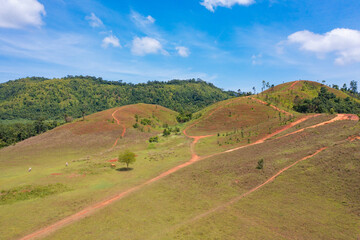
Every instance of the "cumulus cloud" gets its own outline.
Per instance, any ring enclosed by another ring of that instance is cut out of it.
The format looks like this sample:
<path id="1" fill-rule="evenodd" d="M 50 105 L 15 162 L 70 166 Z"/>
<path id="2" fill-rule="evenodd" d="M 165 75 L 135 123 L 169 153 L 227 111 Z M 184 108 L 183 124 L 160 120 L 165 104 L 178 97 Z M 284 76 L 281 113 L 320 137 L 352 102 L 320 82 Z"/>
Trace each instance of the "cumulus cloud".
<path id="1" fill-rule="evenodd" d="M 179 55 L 182 57 L 188 57 L 190 54 L 190 52 L 188 48 L 187 47 L 179 46 L 175 48 L 177 49 L 175 50 L 177 50 Z"/>
<path id="2" fill-rule="evenodd" d="M 164 50 L 160 42 L 154 38 L 146 37 L 138 38 L 140 37 L 136 37 L 133 39 L 131 51 L 134 55 L 143 56 L 149 54 L 156 54 L 160 53 L 164 55 L 168 55 L 168 52 Z"/>
<path id="3" fill-rule="evenodd" d="M 42 17 L 46 15 L 45 8 L 41 3 L 36 0 L 0 0 L 0 27 L 5 28 L 21 28 L 25 26 L 34 26 L 38 27 L 43 25 Z"/>
<path id="4" fill-rule="evenodd" d="M 342 65 L 349 63 L 356 62 L 360 62 L 360 31 L 356 30 L 342 28 L 338 28 L 324 34 L 317 34 L 306 30 L 302 31 L 296 32 L 288 36 L 288 43 L 295 44 L 299 44 L 301 50 L 312 52 L 317 54 L 320 59 L 329 53 L 335 53 L 337 56 L 334 63 Z"/>
<path id="5" fill-rule="evenodd" d="M 104 38 L 102 42 L 102 46 L 103 48 L 107 48 L 110 44 L 111 45 L 114 47 L 121 47 L 119 40 L 117 37 L 111 34 L 111 35 L 108 36 Z"/>
<path id="6" fill-rule="evenodd" d="M 203 0 L 200 4 L 207 8 L 210 11 L 214 12 L 216 7 L 220 6 L 221 7 L 225 7 L 230 8 L 234 5 L 238 4 L 239 5 L 243 5 L 247 6 L 252 4 L 255 3 L 255 0 Z"/>
<path id="7" fill-rule="evenodd" d="M 91 27 L 99 27 L 103 26 L 103 23 L 100 18 L 99 18 L 93 13 L 92 12 L 90 16 L 86 16 L 85 19 L 88 20 Z"/>

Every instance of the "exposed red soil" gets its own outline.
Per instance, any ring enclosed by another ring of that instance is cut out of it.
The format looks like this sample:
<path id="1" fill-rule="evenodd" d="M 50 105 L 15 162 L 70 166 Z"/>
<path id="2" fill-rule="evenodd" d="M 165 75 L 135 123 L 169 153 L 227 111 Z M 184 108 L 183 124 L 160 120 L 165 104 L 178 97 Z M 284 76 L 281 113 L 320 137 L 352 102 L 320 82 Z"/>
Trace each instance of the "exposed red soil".
<path id="1" fill-rule="evenodd" d="M 54 176 L 58 175 L 62 175 L 62 173 L 53 173 L 50 175 L 56 175 Z"/>
<path id="2" fill-rule="evenodd" d="M 352 142 L 356 140 L 360 140 L 360 136 L 350 136 L 346 139 L 351 142 Z"/>
<path id="3" fill-rule="evenodd" d="M 291 90 L 293 90 L 295 85 L 300 81 L 296 81 L 293 83 L 292 84 L 289 88 Z"/>
<path id="4" fill-rule="evenodd" d="M 213 156 L 222 154 L 233 151 L 256 144 L 262 143 L 267 139 L 299 123 L 304 121 L 309 118 L 314 116 L 307 116 L 294 122 L 275 132 L 251 144 L 244 146 L 236 148 L 223 152 L 201 157 L 196 154 L 195 149 L 195 144 L 201 139 L 213 135 L 197 136 L 191 136 L 186 133 L 186 131 L 197 123 L 196 121 L 191 125 L 186 128 L 183 132 L 186 136 L 193 139 L 193 141 L 190 146 L 192 156 L 190 160 L 171 169 L 162 173 L 159 175 L 137 186 L 133 187 L 110 198 L 88 207 L 81 211 L 63 219 L 49 226 L 32 233 L 20 239 L 25 240 L 33 239 L 47 235 L 61 228 L 66 225 L 81 219 L 94 213 L 95 211 L 108 205 L 115 201 L 119 200 L 133 192 L 137 191 L 143 187 L 159 180 L 179 170 L 196 162 Z M 283 169 L 263 184 L 251 190 L 247 193 L 235 199 L 239 199 L 247 195 L 261 187 L 266 184 L 272 181 L 281 173 L 299 162 L 311 157 L 325 149 L 321 149 L 312 155 L 311 155 L 299 160 L 293 164 Z M 348 119 L 349 115 L 348 117 L 343 114 L 341 116 L 337 116 L 336 120 L 332 119 L 333 121 L 340 120 Z M 115 117 L 115 113 L 121 109 L 117 109 L 112 115 L 117 122 L 118 125 L 121 125 L 120 121 Z M 209 117 L 222 106 L 219 106 L 209 113 L 207 117 Z M 123 124 L 124 130 L 122 136 L 124 136 L 126 129 Z M 351 120 L 355 120 L 355 117 L 351 117 L 350 116 Z M 286 112 L 280 109 L 277 111 Z M 317 126 L 321 126 L 321 124 L 317 124 Z M 276 106 L 272 108 L 277 109 Z M 231 104 L 232 102 L 227 103 Z"/>
<path id="5" fill-rule="evenodd" d="M 117 162 L 119 160 L 115 159 L 111 159 L 111 160 L 106 161 L 108 162 Z"/>

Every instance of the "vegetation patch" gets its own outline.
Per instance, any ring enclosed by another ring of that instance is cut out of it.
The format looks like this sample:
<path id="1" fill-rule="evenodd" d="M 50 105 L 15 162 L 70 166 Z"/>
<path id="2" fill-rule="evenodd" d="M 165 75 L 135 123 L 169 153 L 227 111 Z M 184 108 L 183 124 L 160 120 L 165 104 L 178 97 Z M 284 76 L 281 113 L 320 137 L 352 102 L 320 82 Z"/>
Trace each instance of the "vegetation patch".
<path id="1" fill-rule="evenodd" d="M 298 96 L 296 96 L 294 102 L 295 104 L 293 108 L 298 112 L 307 113 L 330 113 L 332 114 L 336 112 L 339 113 L 351 113 L 360 114 L 360 103 L 353 101 L 348 97 L 344 99 L 337 97 L 334 93 L 330 93 L 325 87 L 321 87 L 320 91 L 318 96 L 312 99 L 302 99 Z"/>
<path id="2" fill-rule="evenodd" d="M 10 189 L 8 190 L 2 190 L 0 193 L 0 205 L 9 204 L 19 201 L 27 200 L 37 198 L 42 198 L 51 195 L 71 190 L 64 184 L 56 183 L 58 184 L 52 184 L 41 186 L 37 186 L 27 185 Z"/>

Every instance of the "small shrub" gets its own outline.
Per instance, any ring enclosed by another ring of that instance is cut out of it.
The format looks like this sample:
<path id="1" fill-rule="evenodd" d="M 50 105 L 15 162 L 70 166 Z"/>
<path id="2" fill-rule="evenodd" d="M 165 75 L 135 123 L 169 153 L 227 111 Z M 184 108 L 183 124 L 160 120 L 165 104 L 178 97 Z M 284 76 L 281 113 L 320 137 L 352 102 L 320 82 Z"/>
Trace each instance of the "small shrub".
<path id="1" fill-rule="evenodd" d="M 133 129 L 134 127 L 135 129 L 139 127 L 139 125 L 140 124 L 136 123 L 133 125 Z"/>
<path id="2" fill-rule="evenodd" d="M 163 131 L 163 136 L 165 136 L 165 137 L 170 135 L 171 133 L 171 129 L 167 128 L 166 127 Z"/>
<path id="3" fill-rule="evenodd" d="M 152 123 L 153 122 L 149 119 L 143 118 L 145 119 L 141 119 L 140 123 L 145 126 L 147 125 L 151 125 Z"/>
<path id="4" fill-rule="evenodd" d="M 257 164 L 256 169 L 263 169 L 264 161 L 263 159 L 260 159 Z"/>
<path id="5" fill-rule="evenodd" d="M 159 137 L 157 136 L 153 136 L 155 137 L 150 137 L 149 140 L 150 143 L 156 142 L 156 144 L 159 140 Z"/>

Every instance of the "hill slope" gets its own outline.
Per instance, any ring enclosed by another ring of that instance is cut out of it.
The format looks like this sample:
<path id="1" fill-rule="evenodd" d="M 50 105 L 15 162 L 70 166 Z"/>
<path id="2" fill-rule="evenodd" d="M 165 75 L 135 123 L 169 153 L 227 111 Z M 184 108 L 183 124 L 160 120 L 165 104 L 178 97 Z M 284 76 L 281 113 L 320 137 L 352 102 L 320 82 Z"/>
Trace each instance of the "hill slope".
<path id="1" fill-rule="evenodd" d="M 328 92 L 335 94 L 335 96 L 344 99 L 348 97 L 355 102 L 360 103 L 360 100 L 352 97 L 346 93 L 342 91 L 332 88 L 317 82 L 301 80 L 302 81 L 297 81 L 289 82 L 275 86 L 266 90 L 258 95 L 259 98 L 263 100 L 284 108 L 291 111 L 293 107 L 296 98 L 303 99 L 312 99 L 318 96 L 320 91 L 321 87 L 325 87 Z"/>
<path id="2" fill-rule="evenodd" d="M 44 133 L 0 150 L 0 211 L 2 227 L 0 231 L 2 238 L 9 239 L 19 237 L 19 233 L 25 229 L 26 232 L 39 226 L 46 224 L 53 219 L 59 219 L 86 206 L 146 180 L 182 162 L 190 157 L 188 146 L 189 141 L 183 136 L 172 134 L 166 138 L 161 136 L 164 124 L 171 126 L 177 124 L 176 117 L 178 113 L 158 105 L 136 104 L 102 111 L 85 117 L 85 121 L 79 120 L 75 122 L 66 124 Z M 117 154 L 126 149 L 136 152 L 137 160 L 133 167 L 134 171 L 123 171 L 122 165 L 116 162 Z M 153 136 L 159 136 L 159 142 L 154 144 L 147 141 Z M 133 125 L 138 121 L 139 127 L 135 129 Z M 114 169 L 110 168 L 111 163 L 118 166 Z M 67 161 L 70 166 L 64 166 Z M 150 125 L 144 125 L 140 122 L 146 123 Z M 32 171 L 28 172 L 30 166 Z M 16 222 L 16 226 L 12 225 Z"/>
<path id="3" fill-rule="evenodd" d="M 352 141 L 348 136 L 360 133 L 360 128 L 356 121 L 345 120 L 349 116 L 338 116 L 342 121 L 326 121 L 315 128 L 300 128 L 304 131 L 296 131 L 289 135 L 249 145 L 245 147 L 206 157 L 163 178 L 155 178 L 152 185 L 144 184 L 128 190 L 122 195 L 121 200 L 110 205 L 88 217 L 71 221 L 70 225 L 62 224 L 60 229 L 54 233 L 50 229 L 48 239 L 64 239 L 76 236 L 88 239 L 97 239 L 102 238 L 111 239 L 121 236 L 127 239 L 295 239 L 356 239 L 359 233 L 359 216 L 360 202 L 358 198 L 359 170 L 358 156 L 359 140 Z M 258 159 L 264 159 L 264 169 L 256 169 Z M 341 161 L 336 157 L 341 155 Z"/>
<path id="4" fill-rule="evenodd" d="M 176 111 L 194 112 L 199 110 L 206 106 L 218 101 L 230 98 L 232 94 L 221 90 L 213 85 L 200 80 L 174 80 L 167 82 L 149 82 L 145 84 L 128 84 L 120 82 L 115 82 L 105 81 L 99 78 L 78 76 L 59 79 L 27 78 L 7 82 L 0 85 L 0 113 L 1 119 L 15 119 L 19 118 L 28 119 L 37 119 L 40 117 L 47 119 L 63 119 L 65 114 L 69 115 L 76 118 L 81 116 L 83 111 L 88 114 L 119 106 L 138 103 L 158 104 Z"/>

